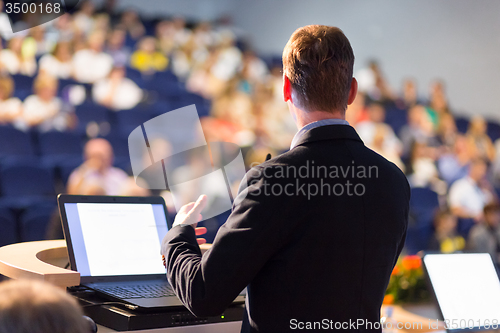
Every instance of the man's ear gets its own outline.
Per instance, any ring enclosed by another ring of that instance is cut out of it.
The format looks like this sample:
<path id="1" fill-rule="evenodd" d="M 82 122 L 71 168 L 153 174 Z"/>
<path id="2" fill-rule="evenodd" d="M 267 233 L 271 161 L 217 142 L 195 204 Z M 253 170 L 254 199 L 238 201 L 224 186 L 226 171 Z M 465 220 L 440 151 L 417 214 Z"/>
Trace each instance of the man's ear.
<path id="1" fill-rule="evenodd" d="M 283 92 L 284 100 L 285 102 L 292 101 L 291 83 L 286 75 L 283 75 Z"/>
<path id="2" fill-rule="evenodd" d="M 352 104 L 357 94 L 358 89 L 358 85 L 357 81 L 353 76 L 351 83 L 351 85 L 348 98 L 348 105 Z"/>

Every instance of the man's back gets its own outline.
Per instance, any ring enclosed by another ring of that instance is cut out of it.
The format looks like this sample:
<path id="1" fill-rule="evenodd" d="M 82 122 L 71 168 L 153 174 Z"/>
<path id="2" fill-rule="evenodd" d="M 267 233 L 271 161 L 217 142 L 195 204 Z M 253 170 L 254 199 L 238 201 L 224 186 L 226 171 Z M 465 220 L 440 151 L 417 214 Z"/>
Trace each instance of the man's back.
<path id="1" fill-rule="evenodd" d="M 346 324 L 360 319 L 374 323 L 379 321 L 379 312 L 392 269 L 403 246 L 406 232 L 410 190 L 405 177 L 396 166 L 364 146 L 351 126 L 334 125 L 316 128 L 306 132 L 298 146 L 290 151 L 257 167 L 249 183 L 261 184 L 263 196 L 265 188 L 276 202 L 273 216 L 268 222 L 280 226 L 283 246 L 277 250 L 251 282 L 248 289 L 250 323 L 255 329 L 244 327 L 242 331 L 281 332 L 317 322 L 327 328 L 355 328 Z M 358 328 L 370 328 L 369 324 Z M 247 199 L 251 201 L 251 191 Z"/>

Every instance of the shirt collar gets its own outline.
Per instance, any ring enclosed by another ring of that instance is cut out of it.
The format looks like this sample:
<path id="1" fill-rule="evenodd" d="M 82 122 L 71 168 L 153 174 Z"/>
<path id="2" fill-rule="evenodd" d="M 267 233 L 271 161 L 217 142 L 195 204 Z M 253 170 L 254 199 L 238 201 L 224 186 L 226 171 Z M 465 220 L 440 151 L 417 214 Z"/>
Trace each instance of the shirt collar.
<path id="1" fill-rule="evenodd" d="M 311 129 L 323 126 L 330 125 L 350 125 L 346 120 L 340 119 L 335 119 L 331 118 L 333 119 L 327 119 L 321 120 L 307 124 L 298 131 L 293 138 L 291 143 L 290 150 L 294 148 L 297 144 L 299 140 L 304 134 L 306 132 Z"/>

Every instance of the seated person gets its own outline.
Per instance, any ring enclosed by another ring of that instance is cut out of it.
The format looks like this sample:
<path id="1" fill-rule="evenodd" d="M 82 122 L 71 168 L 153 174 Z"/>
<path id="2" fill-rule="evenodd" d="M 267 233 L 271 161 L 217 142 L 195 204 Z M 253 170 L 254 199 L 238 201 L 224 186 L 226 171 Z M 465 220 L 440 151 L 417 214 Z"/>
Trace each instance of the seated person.
<path id="1" fill-rule="evenodd" d="M 490 253 L 494 262 L 498 264 L 500 261 L 500 205 L 497 203 L 493 203 L 485 206 L 484 211 L 484 219 L 483 223 L 477 224 L 471 229 L 468 240 L 468 249 L 475 252 Z"/>
<path id="2" fill-rule="evenodd" d="M 57 79 L 47 74 L 39 74 L 35 80 L 33 89 L 35 94 L 29 96 L 24 100 L 22 118 L 20 123 L 21 127 L 33 127 L 38 126 L 45 131 L 53 129 L 64 130 L 69 126 L 71 121 L 68 114 L 61 112 L 62 106 L 62 102 L 57 96 L 57 91 L 58 83 Z"/>
<path id="3" fill-rule="evenodd" d="M 434 233 L 431 238 L 428 249 L 432 251 L 438 251 L 442 253 L 451 253 L 463 250 L 465 246 L 465 240 L 457 232 L 457 219 L 448 208 L 440 211 L 435 215 L 434 222 Z"/>
<path id="4" fill-rule="evenodd" d="M 487 163 L 484 159 L 476 158 L 471 163 L 468 175 L 461 179 L 456 181 L 451 187 L 449 193 L 449 205 L 454 215 L 461 219 L 472 219 L 476 222 L 482 221 L 483 217 L 483 211 L 485 206 L 493 201 L 494 195 L 491 186 L 486 179 L 488 167 Z"/>
<path id="5" fill-rule="evenodd" d="M 471 119 L 468 131 L 466 135 L 468 141 L 469 149 L 473 157 L 483 158 L 490 162 L 494 161 L 495 157 L 495 149 L 493 144 L 490 138 L 487 133 L 487 127 L 488 125 L 484 118 L 480 116 L 476 116 Z"/>
<path id="6" fill-rule="evenodd" d="M 128 176 L 124 171 L 113 166 L 113 150 L 111 145 L 107 140 L 100 138 L 88 140 L 84 148 L 84 163 L 72 172 L 69 178 L 67 188 L 69 194 L 76 194 L 89 193 L 103 195 L 120 195 Z"/>
<path id="7" fill-rule="evenodd" d="M 51 54 L 46 54 L 42 56 L 39 62 L 40 70 L 55 77 L 62 79 L 67 79 L 71 77 L 73 68 L 72 61 L 72 44 L 69 42 L 58 42 Z"/>
<path id="8" fill-rule="evenodd" d="M 109 55 L 103 52 L 103 48 L 105 40 L 105 33 L 101 31 L 96 31 L 91 34 L 88 39 L 88 49 L 82 49 L 76 52 L 73 57 L 73 72 L 75 80 L 85 83 L 93 83 L 106 77 L 111 71 L 113 64 L 113 58 Z"/>
<path id="9" fill-rule="evenodd" d="M 14 83 L 11 77 L 7 75 L 0 75 L 0 124 L 8 123 L 12 122 L 20 116 L 22 111 L 22 102 L 17 98 L 11 97 L 14 90 Z"/>
<path id="10" fill-rule="evenodd" d="M 161 53 L 157 51 L 156 43 L 156 39 L 153 37 L 143 37 L 139 43 L 138 49 L 132 54 L 131 59 L 131 67 L 136 69 L 142 72 L 149 73 L 153 73 L 157 71 L 163 71 L 167 68 L 168 62 L 168 58 Z"/>
<path id="11" fill-rule="evenodd" d="M 83 312 L 75 300 L 67 294 L 61 289 L 46 283 L 32 280 L 12 280 L 0 284 L 0 332 L 11 333 L 89 333 L 93 331 L 89 323 L 83 316 Z"/>
<path id="12" fill-rule="evenodd" d="M 142 90 L 131 80 L 125 77 L 125 71 L 123 67 L 115 67 L 107 78 L 100 80 L 94 84 L 92 91 L 94 102 L 115 110 L 126 110 L 135 107 L 141 100 L 143 96 Z"/>
<path id="13" fill-rule="evenodd" d="M 402 144 L 390 126 L 384 123 L 386 113 L 382 104 L 378 103 L 372 103 L 368 108 L 368 120 L 361 122 L 356 125 L 356 129 L 361 139 L 362 139 L 366 146 L 372 149 L 378 128 L 382 126 L 385 127 L 386 134 L 383 141 L 384 150 L 388 150 L 392 152 L 397 152 L 399 155 L 402 151 Z"/>
<path id="14" fill-rule="evenodd" d="M 4 49 L 0 51 L 0 69 L 10 74 L 21 74 L 31 76 L 35 74 L 37 67 L 35 58 L 35 54 L 36 50 L 31 50 L 33 49 L 27 47 L 23 49 L 24 38 L 20 36 L 16 36 L 11 39 L 8 44 L 8 48 Z"/>

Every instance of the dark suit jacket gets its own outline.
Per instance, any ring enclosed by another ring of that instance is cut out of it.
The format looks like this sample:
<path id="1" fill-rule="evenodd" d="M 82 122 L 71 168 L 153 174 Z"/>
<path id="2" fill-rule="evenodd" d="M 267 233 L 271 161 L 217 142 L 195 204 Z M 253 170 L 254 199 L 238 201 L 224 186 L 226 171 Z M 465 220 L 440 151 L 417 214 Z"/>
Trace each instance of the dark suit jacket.
<path id="1" fill-rule="evenodd" d="M 351 331 L 381 331 L 368 325 L 353 326 L 352 321 L 379 322 L 380 309 L 392 270 L 403 247 L 407 230 L 410 190 L 406 177 L 396 166 L 366 147 L 352 127 L 347 125 L 330 125 L 311 129 L 304 133 L 295 148 L 250 170 L 234 203 L 232 213 L 225 224 L 219 229 L 211 249 L 201 256 L 193 228 L 188 226 L 178 226 L 169 231 L 164 241 L 163 250 L 167 258 L 167 275 L 178 296 L 192 313 L 199 316 L 208 316 L 221 314 L 243 288 L 247 287 L 246 315 L 241 332 L 287 332 L 319 321 L 323 329 L 341 325 Z"/>

